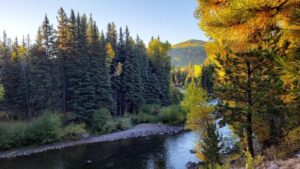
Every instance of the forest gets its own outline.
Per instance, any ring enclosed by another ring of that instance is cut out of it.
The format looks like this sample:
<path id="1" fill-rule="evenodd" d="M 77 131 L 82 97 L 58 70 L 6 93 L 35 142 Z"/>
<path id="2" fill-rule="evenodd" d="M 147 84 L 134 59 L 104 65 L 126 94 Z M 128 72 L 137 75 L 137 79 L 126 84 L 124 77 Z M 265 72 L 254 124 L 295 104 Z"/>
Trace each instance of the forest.
<path id="1" fill-rule="evenodd" d="M 152 37 L 147 46 L 139 36 L 133 37 L 128 28 L 117 28 L 114 22 L 109 22 L 104 31 L 99 29 L 92 15 L 80 14 L 72 10 L 67 14 L 62 7 L 58 10 L 56 27 L 51 23 L 46 15 L 38 30 L 33 42 L 29 36 L 12 40 L 4 31 L 0 44 L 0 150 L 9 150 L 20 147 L 41 145 L 66 141 L 84 139 L 85 134 L 92 138 L 99 138 L 107 133 L 127 134 L 136 139 L 131 140 L 122 136 L 123 141 L 108 140 L 108 147 L 94 144 L 95 148 L 100 147 L 107 151 L 100 155 L 85 147 L 86 152 L 92 152 L 97 155 L 99 161 L 94 160 L 94 169 L 115 158 L 113 162 L 125 168 L 146 168 L 182 168 L 181 161 L 187 169 L 297 169 L 300 165 L 299 155 L 300 143 L 300 0 L 197 0 L 194 16 L 197 20 L 199 29 L 205 33 L 207 41 L 193 39 L 174 45 L 157 37 Z M 78 157 L 74 157 L 73 162 L 93 156 L 77 149 Z M 152 127 L 159 131 L 150 131 L 152 137 L 142 132 Z M 187 150 L 187 145 L 191 145 L 194 138 L 196 143 L 192 149 Z M 59 164 L 69 160 L 59 158 Z M 138 154 L 128 155 L 129 149 Z M 183 52 L 194 56 L 181 56 Z M 181 165 L 171 167 L 169 163 Z M 136 134 L 136 129 L 143 134 Z"/>
<path id="2" fill-rule="evenodd" d="M 168 116 L 175 116 L 181 94 L 174 88 L 170 88 L 170 74 L 171 68 L 170 57 L 166 54 L 171 45 L 167 42 L 162 42 L 159 37 L 151 39 L 147 47 L 138 36 L 134 39 L 130 34 L 128 27 L 117 30 L 116 26 L 113 22 L 108 24 L 106 32 L 99 31 L 97 25 L 91 16 L 81 15 L 71 10 L 68 16 L 62 7 L 57 13 L 57 28 L 53 27 L 46 15 L 37 33 L 36 39 L 33 43 L 28 35 L 21 40 L 8 38 L 5 31 L 0 42 L 0 67 L 0 84 L 1 118 L 4 123 L 0 128 L 0 148 L 5 149 L 13 147 L 35 143 L 39 144 L 58 140 L 66 135 L 76 136 L 86 129 L 90 130 L 94 133 L 105 133 L 120 128 L 125 129 L 131 127 L 131 120 L 136 123 L 153 121 L 172 122 L 177 123 L 177 117 L 173 118 Z M 166 112 L 158 120 L 155 116 L 163 106 Z M 61 126 L 65 126 L 66 134 L 59 133 Z M 21 140 L 11 141 L 17 134 Z M 42 130 L 37 132 L 35 136 L 28 136 L 36 130 Z M 53 136 L 45 136 L 47 132 L 52 132 Z M 180 116 L 178 121 L 183 121 L 185 116 Z M 23 132 L 24 126 L 30 126 Z M 176 112 L 170 113 L 170 108 Z"/>

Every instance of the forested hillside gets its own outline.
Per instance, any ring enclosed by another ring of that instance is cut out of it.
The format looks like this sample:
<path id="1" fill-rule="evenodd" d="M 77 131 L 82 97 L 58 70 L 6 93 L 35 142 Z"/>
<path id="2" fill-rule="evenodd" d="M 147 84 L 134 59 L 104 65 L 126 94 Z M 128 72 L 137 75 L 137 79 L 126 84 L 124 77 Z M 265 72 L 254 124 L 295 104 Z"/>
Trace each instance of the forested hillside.
<path id="1" fill-rule="evenodd" d="M 179 66 L 183 67 L 184 66 L 188 66 L 190 62 L 192 65 L 203 64 L 204 61 L 206 57 L 206 53 L 204 47 L 205 42 L 200 40 L 189 40 L 173 45 L 171 48 L 168 52 L 168 55 L 171 56 L 171 62 L 172 66 Z"/>

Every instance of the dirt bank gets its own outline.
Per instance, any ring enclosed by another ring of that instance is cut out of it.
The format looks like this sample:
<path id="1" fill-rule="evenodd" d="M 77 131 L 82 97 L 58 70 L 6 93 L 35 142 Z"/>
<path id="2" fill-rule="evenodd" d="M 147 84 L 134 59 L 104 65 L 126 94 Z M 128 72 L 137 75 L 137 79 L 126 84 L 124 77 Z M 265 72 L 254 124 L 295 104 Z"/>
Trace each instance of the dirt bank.
<path id="1" fill-rule="evenodd" d="M 300 169 L 300 157 L 294 157 L 296 158 L 287 159 L 289 160 L 284 160 L 268 162 L 265 163 L 260 167 L 257 169 Z"/>
<path id="2" fill-rule="evenodd" d="M 20 156 L 24 156 L 56 149 L 61 149 L 67 147 L 75 146 L 78 145 L 94 143 L 101 142 L 118 140 L 122 139 L 138 137 L 142 137 L 154 135 L 173 134 L 179 133 L 179 132 L 183 131 L 183 126 L 175 126 L 156 124 L 140 124 L 132 128 L 127 130 L 115 132 L 113 133 L 99 136 L 95 136 L 86 138 L 76 141 L 69 141 L 51 144 L 49 145 L 44 145 L 33 147 L 28 147 L 5 151 L 0 152 L 0 158 L 11 158 Z"/>

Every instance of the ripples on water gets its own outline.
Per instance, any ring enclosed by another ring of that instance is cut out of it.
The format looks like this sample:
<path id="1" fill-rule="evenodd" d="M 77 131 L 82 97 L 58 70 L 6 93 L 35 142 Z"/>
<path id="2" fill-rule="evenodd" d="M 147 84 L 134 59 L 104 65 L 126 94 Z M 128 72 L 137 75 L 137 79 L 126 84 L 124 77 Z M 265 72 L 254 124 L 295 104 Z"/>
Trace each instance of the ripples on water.
<path id="1" fill-rule="evenodd" d="M 0 169 L 184 169 L 187 162 L 197 162 L 198 160 L 194 154 L 190 153 L 190 150 L 193 149 L 200 137 L 192 132 L 185 132 L 171 136 L 156 136 L 141 138 L 136 138 L 117 141 L 92 144 L 79 146 L 46 152 L 25 157 L 21 157 L 9 160 L 0 160 Z"/>

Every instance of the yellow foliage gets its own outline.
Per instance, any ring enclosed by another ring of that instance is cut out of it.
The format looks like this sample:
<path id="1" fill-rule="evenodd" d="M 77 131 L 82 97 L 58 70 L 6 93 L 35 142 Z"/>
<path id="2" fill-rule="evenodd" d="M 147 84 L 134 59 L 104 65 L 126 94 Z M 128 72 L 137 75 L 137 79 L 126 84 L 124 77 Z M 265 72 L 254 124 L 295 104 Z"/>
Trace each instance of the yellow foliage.
<path id="1" fill-rule="evenodd" d="M 297 97 L 296 97 L 293 95 L 289 93 L 290 94 L 283 95 L 282 94 L 281 99 L 284 103 L 288 103 L 286 104 L 294 102 Z"/>
<path id="2" fill-rule="evenodd" d="M 161 42 L 159 38 L 155 38 L 157 39 L 153 39 L 149 42 L 148 46 L 147 51 L 149 55 L 149 57 L 151 57 L 155 56 L 159 53 L 166 54 L 164 53 L 168 53 L 167 52 L 171 46 L 168 42 Z"/>
<path id="3" fill-rule="evenodd" d="M 299 0 L 278 0 L 274 1 L 258 0 L 208 0 L 198 0 L 199 6 L 194 14 L 200 19 L 199 25 L 206 33 L 210 37 L 215 40 L 214 43 L 219 43 L 225 46 L 229 46 L 234 50 L 247 50 L 257 46 L 257 42 L 261 40 L 264 35 L 270 33 L 271 29 L 278 26 L 282 29 L 283 37 L 287 37 L 294 32 L 293 30 L 300 30 L 300 25 L 293 22 L 296 18 L 292 15 L 295 11 L 299 10 L 297 6 L 299 6 L 300 2 Z M 293 37 L 299 37 L 298 35 Z"/>
<path id="4" fill-rule="evenodd" d="M 186 90 L 184 99 L 181 104 L 181 105 L 186 112 L 187 112 L 187 116 L 186 127 L 188 129 L 201 131 L 210 119 L 210 114 L 215 110 L 213 106 L 208 105 L 206 101 L 208 97 L 206 91 L 200 87 L 199 88 L 193 80 L 188 86 Z"/>
<path id="5" fill-rule="evenodd" d="M 289 132 L 285 139 L 285 142 L 289 145 L 295 144 L 296 143 L 300 144 L 300 127 L 298 127 L 294 129 Z"/>
<path id="6" fill-rule="evenodd" d="M 206 161 L 207 159 L 204 154 L 200 151 L 202 146 L 201 145 L 200 141 L 198 144 L 197 143 L 194 149 L 196 157 L 202 161 Z"/>
<path id="7" fill-rule="evenodd" d="M 110 43 L 109 42 L 106 46 L 107 58 L 107 63 L 111 63 L 113 59 L 114 57 L 115 59 L 115 53 Z"/>
<path id="8" fill-rule="evenodd" d="M 201 76 L 202 72 L 202 65 L 194 65 L 193 70 L 194 68 L 194 75 L 196 78 Z"/>
<path id="9" fill-rule="evenodd" d="M 25 57 L 27 54 L 27 48 L 24 48 L 26 47 L 16 45 L 12 51 L 12 58 L 15 59 Z"/>
<path id="10" fill-rule="evenodd" d="M 261 142 L 266 141 L 270 139 L 271 130 L 268 122 L 263 119 L 258 115 L 254 115 L 253 120 L 253 130 L 254 130 L 257 137 Z"/>

